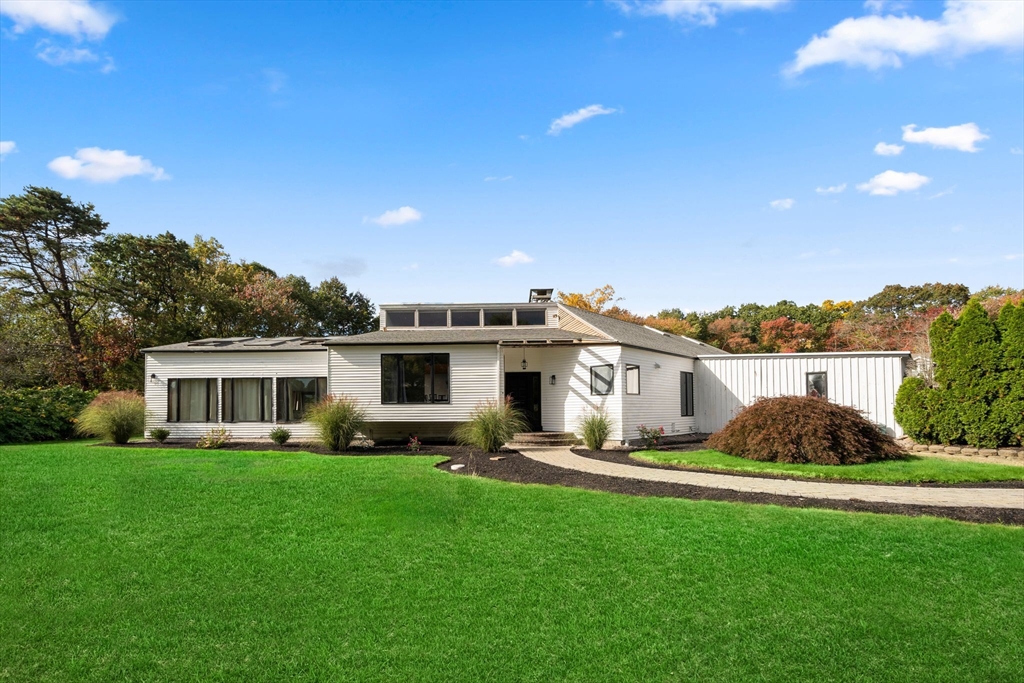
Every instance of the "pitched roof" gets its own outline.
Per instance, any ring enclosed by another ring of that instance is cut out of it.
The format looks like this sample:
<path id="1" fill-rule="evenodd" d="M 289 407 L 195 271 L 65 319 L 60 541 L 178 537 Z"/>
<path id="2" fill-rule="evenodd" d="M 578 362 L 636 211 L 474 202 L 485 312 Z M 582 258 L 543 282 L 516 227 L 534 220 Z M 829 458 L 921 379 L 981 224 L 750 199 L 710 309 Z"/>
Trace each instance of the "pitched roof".
<path id="1" fill-rule="evenodd" d="M 562 308 L 596 330 L 623 345 L 694 358 L 704 355 L 732 355 L 727 352 L 693 339 L 656 330 L 634 323 L 624 321 L 604 315 L 561 304 Z"/>
<path id="2" fill-rule="evenodd" d="M 233 337 L 229 338 L 211 338 L 152 347 L 143 349 L 143 353 L 154 352 L 216 352 L 229 351 L 233 352 L 244 351 L 308 351 L 325 350 L 323 338 L 289 337 L 262 338 L 257 337 Z"/>
<path id="3" fill-rule="evenodd" d="M 450 328 L 428 329 L 393 329 L 376 331 L 358 335 L 334 337 L 329 338 L 325 343 L 329 346 L 360 345 L 395 345 L 476 343 L 485 344 L 524 342 L 541 343 L 549 341 L 554 342 L 607 342 L 608 340 L 595 335 L 589 335 L 548 327 L 539 327 L 531 328 L 517 327 L 515 328 Z"/>

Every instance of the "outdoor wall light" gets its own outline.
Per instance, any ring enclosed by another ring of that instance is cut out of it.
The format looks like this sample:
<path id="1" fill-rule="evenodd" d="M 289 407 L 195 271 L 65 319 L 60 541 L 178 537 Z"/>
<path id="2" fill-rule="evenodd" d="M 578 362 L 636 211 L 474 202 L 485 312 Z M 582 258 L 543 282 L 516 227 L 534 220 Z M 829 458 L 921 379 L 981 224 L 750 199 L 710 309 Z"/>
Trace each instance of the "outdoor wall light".
<path id="1" fill-rule="evenodd" d="M 654 369 L 660 369 L 661 367 L 659 363 L 655 362 L 654 365 Z"/>
<path id="2" fill-rule="evenodd" d="M 523 359 L 521 362 L 521 368 L 525 371 L 528 367 L 528 363 L 526 357 L 526 349 L 524 345 L 523 350 Z"/>
<path id="3" fill-rule="evenodd" d="M 150 378 L 153 380 L 157 380 L 157 376 L 155 373 L 151 373 Z"/>
<path id="4" fill-rule="evenodd" d="M 556 375 L 552 374 L 549 379 L 549 384 L 551 385 L 555 385 L 556 383 Z"/>

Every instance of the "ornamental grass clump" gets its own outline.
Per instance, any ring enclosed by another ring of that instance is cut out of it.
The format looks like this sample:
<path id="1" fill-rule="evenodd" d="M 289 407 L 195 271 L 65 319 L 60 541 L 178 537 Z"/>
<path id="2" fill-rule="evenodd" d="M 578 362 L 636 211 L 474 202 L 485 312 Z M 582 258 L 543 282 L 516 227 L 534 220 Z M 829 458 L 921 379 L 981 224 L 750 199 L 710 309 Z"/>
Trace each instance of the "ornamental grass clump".
<path id="1" fill-rule="evenodd" d="M 529 430 L 529 425 L 522 412 L 515 408 L 510 397 L 506 396 L 503 401 L 490 400 L 479 404 L 474 408 L 469 421 L 461 423 L 455 427 L 452 434 L 456 442 L 465 446 L 472 446 L 489 453 L 496 452 L 505 444 L 512 440 L 516 434 Z"/>
<path id="2" fill-rule="evenodd" d="M 76 430 L 79 434 L 109 440 L 117 444 L 126 444 L 131 437 L 143 435 L 145 424 L 145 403 L 142 395 L 132 391 L 112 391 L 101 393 L 86 406 L 78 416 Z"/>
<path id="3" fill-rule="evenodd" d="M 761 398 L 743 410 L 720 431 L 712 435 L 705 444 L 710 448 L 731 455 L 759 461 L 787 463 L 812 463 L 824 465 L 859 464 L 873 461 L 904 458 L 905 454 L 892 437 L 883 433 L 855 409 L 835 404 L 823 398 L 786 396 L 774 398 Z"/>
<path id="4" fill-rule="evenodd" d="M 585 414 L 579 422 L 578 433 L 588 450 L 601 450 L 604 443 L 608 438 L 611 432 L 612 426 L 611 420 L 603 409 L 595 409 Z"/>
<path id="5" fill-rule="evenodd" d="M 354 397 L 327 395 L 324 399 L 309 410 L 305 418 L 316 426 L 320 441 L 324 446 L 333 451 L 346 450 L 357 436 L 367 425 L 365 410 Z"/>

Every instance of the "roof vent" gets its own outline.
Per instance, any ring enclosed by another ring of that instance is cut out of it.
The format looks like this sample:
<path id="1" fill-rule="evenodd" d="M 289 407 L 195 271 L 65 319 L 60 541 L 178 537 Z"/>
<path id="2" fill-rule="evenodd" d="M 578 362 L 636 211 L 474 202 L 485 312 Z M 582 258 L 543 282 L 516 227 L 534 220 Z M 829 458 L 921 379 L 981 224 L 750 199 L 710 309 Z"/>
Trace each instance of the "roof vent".
<path id="1" fill-rule="evenodd" d="M 550 302 L 552 298 L 553 292 L 553 288 L 535 288 L 530 290 L 529 303 L 541 302 Z"/>

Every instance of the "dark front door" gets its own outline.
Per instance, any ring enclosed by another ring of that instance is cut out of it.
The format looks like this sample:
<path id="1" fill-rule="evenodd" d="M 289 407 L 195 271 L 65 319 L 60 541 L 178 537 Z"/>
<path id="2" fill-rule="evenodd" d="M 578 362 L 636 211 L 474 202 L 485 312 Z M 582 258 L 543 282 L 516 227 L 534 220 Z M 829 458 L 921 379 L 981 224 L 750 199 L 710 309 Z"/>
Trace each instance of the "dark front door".
<path id="1" fill-rule="evenodd" d="M 511 397 L 515 407 L 522 411 L 532 431 L 542 431 L 541 416 L 541 374 L 537 372 L 517 372 L 505 374 L 505 393 Z"/>

